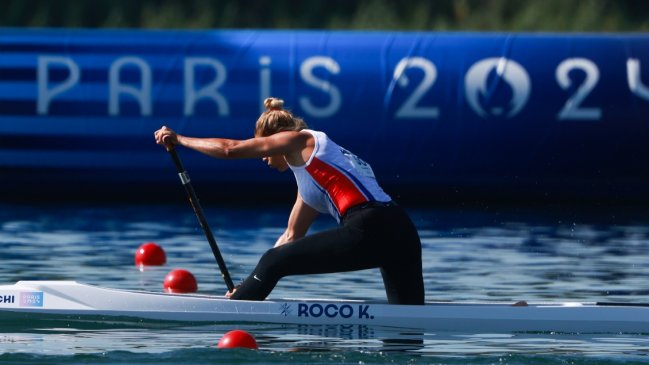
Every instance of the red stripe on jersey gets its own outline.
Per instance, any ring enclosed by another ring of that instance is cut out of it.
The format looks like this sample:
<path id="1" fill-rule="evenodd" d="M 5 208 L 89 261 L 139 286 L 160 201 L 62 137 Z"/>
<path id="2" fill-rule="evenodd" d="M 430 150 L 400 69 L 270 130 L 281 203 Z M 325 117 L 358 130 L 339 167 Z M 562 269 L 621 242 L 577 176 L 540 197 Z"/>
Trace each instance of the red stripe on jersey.
<path id="1" fill-rule="evenodd" d="M 369 201 L 351 179 L 337 169 L 314 157 L 306 169 L 319 186 L 325 190 L 341 216 L 352 206 Z"/>

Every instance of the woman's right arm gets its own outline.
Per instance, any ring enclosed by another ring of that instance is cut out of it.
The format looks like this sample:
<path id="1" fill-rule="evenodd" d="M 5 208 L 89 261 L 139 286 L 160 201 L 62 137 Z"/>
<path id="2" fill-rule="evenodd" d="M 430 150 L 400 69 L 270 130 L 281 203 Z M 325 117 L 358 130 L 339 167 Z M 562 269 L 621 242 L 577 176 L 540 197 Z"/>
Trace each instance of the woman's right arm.
<path id="1" fill-rule="evenodd" d="M 305 236 L 310 226 L 320 213 L 305 203 L 298 192 L 296 200 L 289 217 L 287 228 L 283 234 L 279 238 L 273 247 L 277 247 L 303 237 Z"/>
<path id="2" fill-rule="evenodd" d="M 224 159 L 251 158 L 259 158 L 282 154 L 285 155 L 304 149 L 307 145 L 310 135 L 293 131 L 284 131 L 265 137 L 258 137 L 245 140 L 238 140 L 222 138 L 198 138 L 183 136 L 178 134 L 170 128 L 163 126 L 154 133 L 155 139 L 158 144 L 164 145 L 168 148 L 174 145 L 180 145 L 197 151 L 212 157 Z"/>

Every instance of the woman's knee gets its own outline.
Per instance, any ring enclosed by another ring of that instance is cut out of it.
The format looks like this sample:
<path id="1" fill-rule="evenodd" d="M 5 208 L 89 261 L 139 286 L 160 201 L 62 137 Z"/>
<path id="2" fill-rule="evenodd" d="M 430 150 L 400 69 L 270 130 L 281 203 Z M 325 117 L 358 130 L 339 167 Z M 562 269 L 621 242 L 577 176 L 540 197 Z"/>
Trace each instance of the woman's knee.
<path id="1" fill-rule="evenodd" d="M 278 276 L 281 266 L 281 256 L 276 248 L 271 248 L 264 253 L 258 262 L 256 271 L 261 271 L 268 275 Z"/>

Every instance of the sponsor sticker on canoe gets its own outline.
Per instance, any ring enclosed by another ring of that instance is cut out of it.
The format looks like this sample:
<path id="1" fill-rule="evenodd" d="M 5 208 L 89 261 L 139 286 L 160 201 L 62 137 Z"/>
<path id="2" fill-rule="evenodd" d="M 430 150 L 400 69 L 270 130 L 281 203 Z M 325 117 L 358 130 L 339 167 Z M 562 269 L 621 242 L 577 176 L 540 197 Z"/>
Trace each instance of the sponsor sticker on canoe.
<path id="1" fill-rule="evenodd" d="M 30 292 L 11 291 L 7 292 L 0 292 L 0 307 L 43 307 L 44 303 L 44 296 L 43 292 Z"/>
<path id="2" fill-rule="evenodd" d="M 43 292 L 20 292 L 20 300 L 19 305 L 22 307 L 43 307 Z"/>

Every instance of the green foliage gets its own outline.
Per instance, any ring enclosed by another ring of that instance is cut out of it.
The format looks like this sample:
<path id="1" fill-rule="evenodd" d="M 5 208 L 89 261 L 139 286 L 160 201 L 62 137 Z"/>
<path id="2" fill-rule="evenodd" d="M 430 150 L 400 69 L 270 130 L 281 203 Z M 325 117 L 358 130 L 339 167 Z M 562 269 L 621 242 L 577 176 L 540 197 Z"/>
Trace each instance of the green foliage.
<path id="1" fill-rule="evenodd" d="M 649 1 L 645 0 L 279 0 L 269 1 L 233 0 L 0 0 L 0 26 L 9 27 L 121 28 L 172 29 L 214 29 L 218 28 L 239 29 L 327 29 L 382 30 L 533 31 L 649 31 Z"/>

